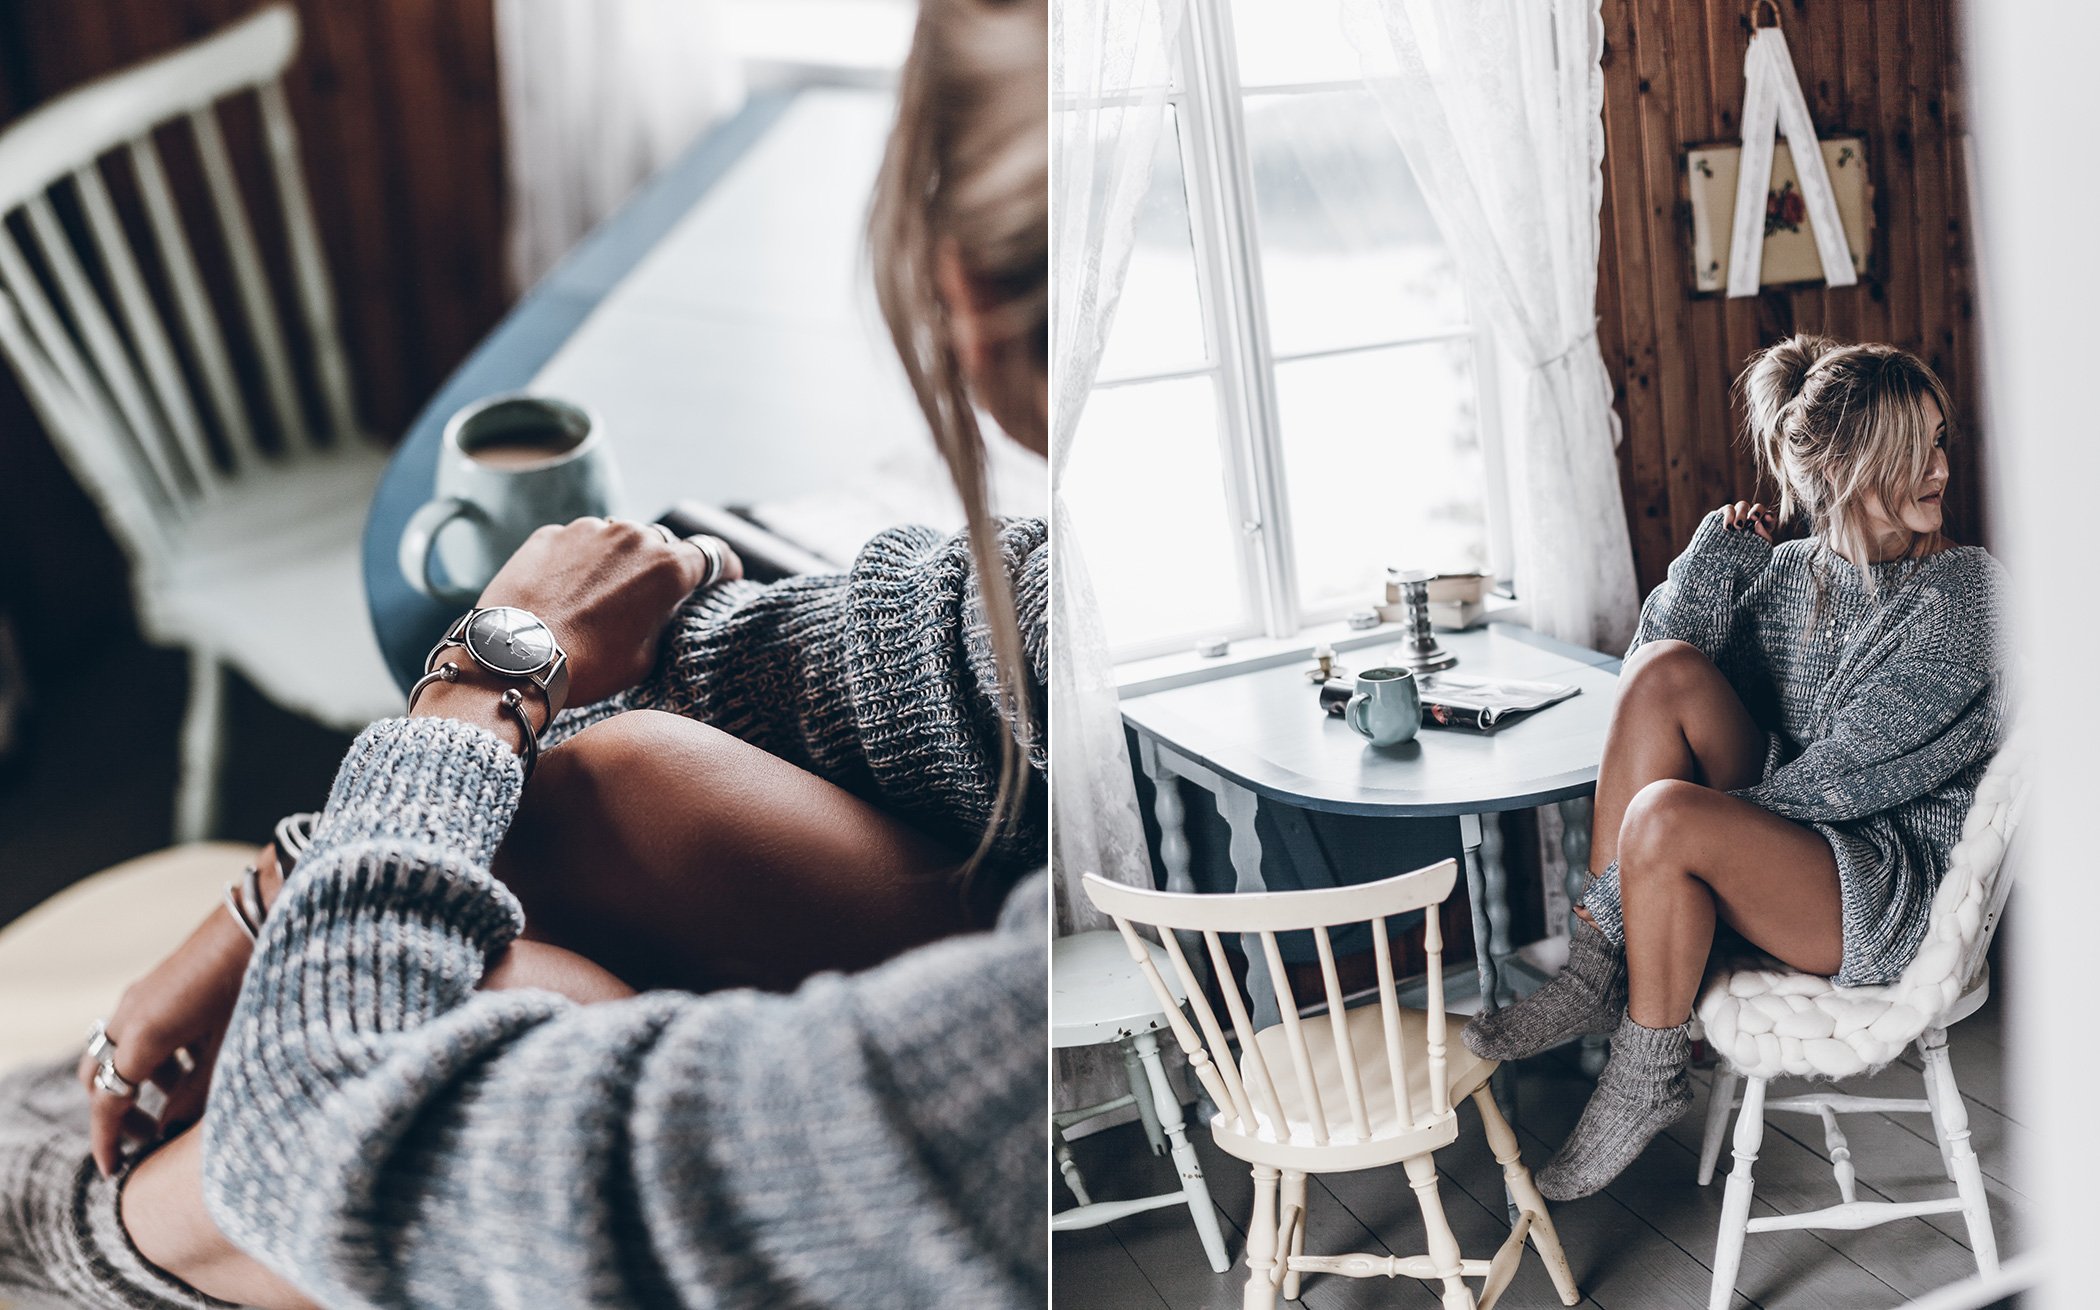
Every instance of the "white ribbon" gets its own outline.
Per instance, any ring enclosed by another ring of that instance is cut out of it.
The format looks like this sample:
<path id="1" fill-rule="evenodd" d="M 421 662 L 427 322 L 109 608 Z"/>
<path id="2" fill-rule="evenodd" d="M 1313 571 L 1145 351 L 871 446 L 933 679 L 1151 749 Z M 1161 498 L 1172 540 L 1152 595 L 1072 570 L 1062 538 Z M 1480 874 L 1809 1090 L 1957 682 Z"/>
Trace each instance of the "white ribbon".
<path id="1" fill-rule="evenodd" d="M 1775 25 L 1753 32 L 1744 64 L 1746 85 L 1742 120 L 1742 142 L 1730 251 L 1727 296 L 1733 298 L 1755 295 L 1759 289 L 1767 202 L 1777 130 L 1785 131 L 1826 283 L 1833 286 L 1851 286 L 1857 281 L 1831 182 L 1783 32 Z"/>

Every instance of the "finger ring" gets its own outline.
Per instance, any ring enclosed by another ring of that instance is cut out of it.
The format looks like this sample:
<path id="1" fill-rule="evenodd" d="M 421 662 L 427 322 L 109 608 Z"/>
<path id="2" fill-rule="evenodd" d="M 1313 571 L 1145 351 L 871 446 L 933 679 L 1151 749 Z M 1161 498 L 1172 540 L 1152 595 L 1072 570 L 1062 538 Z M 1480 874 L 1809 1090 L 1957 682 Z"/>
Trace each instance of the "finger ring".
<path id="1" fill-rule="evenodd" d="M 108 1035 L 105 1020 L 96 1020 L 91 1025 L 89 1030 L 85 1058 L 91 1061 L 102 1061 L 109 1052 L 116 1050 L 116 1044 Z"/>
<path id="2" fill-rule="evenodd" d="M 666 544 L 675 545 L 681 540 L 672 528 L 660 522 L 652 522 L 649 526 L 661 535 Z"/>
<path id="3" fill-rule="evenodd" d="M 707 571 L 695 590 L 704 589 L 712 585 L 726 573 L 727 565 L 721 553 L 721 549 L 714 538 L 705 534 L 694 534 L 683 539 L 701 552 L 707 561 Z"/>
<path id="4" fill-rule="evenodd" d="M 135 1099 L 139 1091 L 139 1085 L 127 1079 L 116 1070 L 114 1056 L 105 1055 L 101 1060 L 94 1081 L 96 1087 L 107 1094 L 126 1100 Z"/>

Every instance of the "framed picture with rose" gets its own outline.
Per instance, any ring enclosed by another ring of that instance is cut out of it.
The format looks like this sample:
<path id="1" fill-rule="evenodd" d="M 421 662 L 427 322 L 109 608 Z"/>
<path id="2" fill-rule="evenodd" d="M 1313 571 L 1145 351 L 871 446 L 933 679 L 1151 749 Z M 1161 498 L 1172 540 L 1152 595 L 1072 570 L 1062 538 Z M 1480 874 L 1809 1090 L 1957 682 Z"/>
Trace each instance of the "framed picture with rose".
<path id="1" fill-rule="evenodd" d="M 1694 289 L 1699 294 L 1725 294 L 1728 278 L 1729 247 L 1737 189 L 1740 143 L 1692 147 L 1686 152 Z M 1760 286 L 1822 281 L 1822 271 L 1789 147 L 1783 140 L 1776 146 L 1766 200 L 1765 238 Z M 1873 233 L 1873 193 L 1868 171 L 1865 139 L 1857 134 L 1819 140 L 1856 272 L 1864 274 L 1871 253 Z"/>

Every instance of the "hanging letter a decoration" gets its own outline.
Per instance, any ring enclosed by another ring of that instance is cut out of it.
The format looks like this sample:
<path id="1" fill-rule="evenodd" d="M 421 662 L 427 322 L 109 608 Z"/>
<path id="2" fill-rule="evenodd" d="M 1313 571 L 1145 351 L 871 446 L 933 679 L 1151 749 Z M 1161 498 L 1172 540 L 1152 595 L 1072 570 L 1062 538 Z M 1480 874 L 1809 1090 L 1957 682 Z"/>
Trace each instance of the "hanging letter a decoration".
<path id="1" fill-rule="evenodd" d="M 1784 131 L 1800 182 L 1811 230 L 1826 282 L 1832 286 L 1851 286 L 1857 281 L 1832 185 L 1783 32 L 1777 25 L 1753 30 L 1745 62 L 1746 89 L 1742 117 L 1742 143 L 1730 245 L 1727 296 L 1733 298 L 1755 295 L 1759 288 L 1768 192 L 1777 130 Z"/>

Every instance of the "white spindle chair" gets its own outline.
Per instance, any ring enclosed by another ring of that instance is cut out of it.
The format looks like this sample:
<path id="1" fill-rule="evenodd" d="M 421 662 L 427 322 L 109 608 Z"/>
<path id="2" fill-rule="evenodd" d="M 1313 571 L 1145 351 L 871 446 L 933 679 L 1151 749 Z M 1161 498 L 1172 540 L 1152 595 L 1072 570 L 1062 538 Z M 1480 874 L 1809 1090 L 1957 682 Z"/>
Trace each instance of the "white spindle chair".
<path id="1" fill-rule="evenodd" d="M 2006 858 L 2026 798 L 2022 754 L 2011 746 L 2001 749 L 1982 779 L 1934 899 L 1921 949 L 1896 983 L 1839 989 L 1829 979 L 1800 973 L 1765 959 L 1714 971 L 1696 1008 L 1708 1041 L 1722 1062 L 1710 1098 L 1697 1180 L 1704 1186 L 1713 1179 L 1730 1109 L 1739 1106 L 1708 1304 L 1720 1310 L 1731 1303 L 1746 1234 L 1791 1229 L 1855 1230 L 1910 1217 L 1956 1212 L 1963 1216 L 1980 1274 L 1994 1274 L 2000 1266 L 1981 1170 L 1969 1138 L 1968 1115 L 1947 1053 L 1948 1029 L 1977 1010 L 1989 996 L 1987 953 L 2014 878 Z M 1930 1201 L 1859 1201 L 1850 1146 L 1837 1120 L 1840 1113 L 1918 1113 L 1930 1115 L 1952 1195 Z M 1839 1195 L 1838 1204 L 1811 1212 L 1750 1218 L 1754 1169 L 1768 1110 L 1819 1116 Z M 1924 1099 L 1915 1100 L 1820 1092 L 1767 1100 L 1766 1088 L 1773 1077 L 1842 1078 L 1884 1066 L 1914 1042 L 1921 1056 Z"/>
<path id="2" fill-rule="evenodd" d="M 335 308 L 281 78 L 300 39 L 294 10 L 276 4 L 202 41 L 75 89 L 0 131 L 0 347 L 75 476 L 99 505 L 131 565 L 135 605 L 148 640 L 189 650 L 192 669 L 176 809 L 177 837 L 202 837 L 212 824 L 223 729 L 224 669 L 232 665 L 279 704 L 346 731 L 399 708 L 400 699 L 369 628 L 357 543 L 385 453 L 358 430 Z M 249 94 L 257 100 L 272 196 L 286 239 L 298 350 L 288 336 L 218 114 L 221 101 Z M 237 315 L 223 315 L 207 289 L 155 131 L 171 125 L 193 144 L 212 215 L 212 235 L 231 269 Z M 108 182 L 127 172 L 152 241 L 135 251 Z M 251 407 L 234 368 L 239 350 L 253 354 L 263 402 Z M 78 243 L 59 215 L 68 195 L 81 215 Z M 308 365 L 314 415 L 302 395 L 294 354 Z M 274 450 L 258 439 L 258 428 L 275 432 Z M 141 254 L 159 274 L 157 293 Z"/>
<path id="3" fill-rule="evenodd" d="M 1483 1278 L 1477 1310 L 1492 1308 L 1514 1274 L 1527 1237 L 1537 1249 L 1565 1305 L 1580 1299 L 1550 1216 L 1487 1083 L 1498 1065 L 1448 1041 L 1437 907 L 1455 886 L 1456 863 L 1447 861 L 1375 883 L 1301 891 L 1227 895 L 1179 894 L 1133 888 L 1088 875 L 1083 885 L 1092 901 L 1112 919 L 1156 994 L 1195 1075 L 1218 1108 L 1211 1127 L 1219 1149 L 1252 1165 L 1256 1204 L 1248 1228 L 1246 1310 L 1271 1310 L 1278 1294 L 1296 1301 L 1304 1272 L 1440 1281 L 1446 1310 L 1477 1307 L 1464 1278 Z M 1302 1253 L 1308 1174 L 1356 1171 L 1402 1162 L 1424 1218 L 1428 1254 L 1404 1257 L 1361 1254 L 1309 1256 Z M 1521 1217 L 1492 1260 L 1464 1259 L 1441 1205 L 1433 1152 L 1457 1138 L 1456 1101 L 1471 1095 Z M 1225 955 L 1223 937 L 1255 934 L 1279 1002 L 1280 1022 L 1255 1032 Z M 1388 926 L 1391 918 L 1426 908 L 1427 1010 L 1403 1009 L 1398 998 Z M 1348 1009 L 1337 969 L 1331 930 L 1367 923 L 1374 949 L 1376 1003 Z M 1302 931 L 1313 935 L 1323 983 L 1324 1017 L 1303 1018 L 1276 934 Z M 1176 933 L 1200 934 L 1241 1053 L 1237 1058 Z M 1155 965 L 1139 926 L 1152 926 L 1187 994 L 1193 1025 Z"/>

